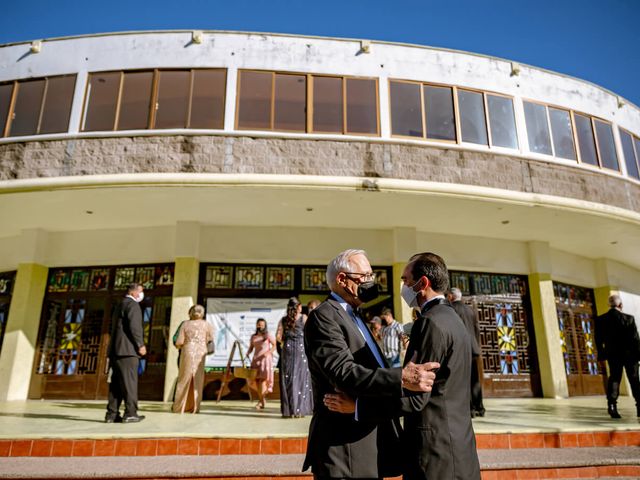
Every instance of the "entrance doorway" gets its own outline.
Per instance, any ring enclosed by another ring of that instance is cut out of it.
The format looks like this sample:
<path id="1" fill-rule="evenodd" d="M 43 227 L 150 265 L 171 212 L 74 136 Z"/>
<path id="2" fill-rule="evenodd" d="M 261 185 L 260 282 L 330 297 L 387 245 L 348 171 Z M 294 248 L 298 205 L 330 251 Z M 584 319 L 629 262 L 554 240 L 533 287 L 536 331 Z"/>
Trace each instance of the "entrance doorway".
<path id="1" fill-rule="evenodd" d="M 598 395 L 606 391 L 605 384 L 604 368 L 598 363 L 594 338 L 594 323 L 595 315 L 593 290 L 577 286 L 553 282 L 561 343 L 570 396 Z"/>
<path id="2" fill-rule="evenodd" d="M 541 395 L 541 388 L 534 333 L 530 311 L 526 276 L 460 272 L 451 272 L 451 286 L 460 288 L 463 294 L 463 301 L 469 305 L 477 312 L 480 334 L 480 345 L 482 352 L 482 360 L 483 396 L 488 397 L 532 397 Z"/>
<path id="3" fill-rule="evenodd" d="M 147 400 L 161 400 L 163 391 L 173 283 L 173 265 L 167 265 L 79 268 L 55 269 L 50 271 L 43 307 L 29 398 L 70 399 L 106 399 L 108 392 L 107 376 L 108 372 L 107 350 L 110 338 L 112 312 L 125 294 L 127 285 L 135 280 L 145 286 L 145 298 L 141 304 L 143 319 L 145 342 L 148 352 L 140 367 L 139 398 Z"/>
<path id="4" fill-rule="evenodd" d="M 12 291 L 15 280 L 15 272 L 7 272 L 5 273 L 0 273 L 0 353 L 1 351 L 5 333 L 11 300 Z"/>

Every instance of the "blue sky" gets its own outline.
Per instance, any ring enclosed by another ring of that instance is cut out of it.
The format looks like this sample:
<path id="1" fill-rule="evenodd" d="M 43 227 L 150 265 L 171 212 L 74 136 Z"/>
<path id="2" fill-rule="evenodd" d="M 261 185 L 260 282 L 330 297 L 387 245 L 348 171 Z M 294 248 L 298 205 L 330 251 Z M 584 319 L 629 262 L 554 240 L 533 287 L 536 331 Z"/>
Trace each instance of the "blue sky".
<path id="1" fill-rule="evenodd" d="M 587 80 L 602 86 L 640 105 L 640 0 L 479 0 L 421 1 L 341 0 L 299 1 L 283 0 L 176 0 L 172 1 L 110 0 L 98 2 L 94 0 L 39 0 L 17 1 L 5 1 L 0 18 L 0 43 L 91 33 L 134 30 L 189 29 L 233 30 L 288 33 L 394 41 L 456 49 L 491 55 L 545 68 Z"/>

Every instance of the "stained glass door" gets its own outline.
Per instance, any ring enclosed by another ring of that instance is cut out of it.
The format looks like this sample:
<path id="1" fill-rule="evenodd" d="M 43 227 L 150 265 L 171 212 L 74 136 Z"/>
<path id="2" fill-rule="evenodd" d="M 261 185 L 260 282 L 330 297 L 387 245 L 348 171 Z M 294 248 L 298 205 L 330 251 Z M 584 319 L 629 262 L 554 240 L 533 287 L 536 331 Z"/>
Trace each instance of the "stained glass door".
<path id="1" fill-rule="evenodd" d="M 533 327 L 527 304 L 528 300 L 526 278 L 522 276 L 461 272 L 453 271 L 451 275 L 451 285 L 460 288 L 463 294 L 463 301 L 469 305 L 477 312 L 482 353 L 483 396 L 488 397 L 524 397 L 539 396 L 541 391 Z"/>
<path id="2" fill-rule="evenodd" d="M 554 290 L 558 320 L 559 333 L 570 396 L 579 396 L 601 394 L 605 392 L 605 379 L 603 366 L 598 362 L 594 338 L 594 314 L 593 293 L 591 289 L 554 282 Z"/>
<path id="3" fill-rule="evenodd" d="M 29 398 L 92 399 L 106 399 L 108 392 L 107 376 L 108 370 L 107 352 L 110 338 L 112 313 L 125 294 L 127 285 L 135 280 L 145 286 L 145 299 L 141 306 L 143 313 L 145 341 L 148 353 L 140 369 L 139 399 L 162 400 L 163 391 L 169 322 L 173 283 L 173 265 L 155 265 L 56 269 L 50 271 L 43 307 Z"/>

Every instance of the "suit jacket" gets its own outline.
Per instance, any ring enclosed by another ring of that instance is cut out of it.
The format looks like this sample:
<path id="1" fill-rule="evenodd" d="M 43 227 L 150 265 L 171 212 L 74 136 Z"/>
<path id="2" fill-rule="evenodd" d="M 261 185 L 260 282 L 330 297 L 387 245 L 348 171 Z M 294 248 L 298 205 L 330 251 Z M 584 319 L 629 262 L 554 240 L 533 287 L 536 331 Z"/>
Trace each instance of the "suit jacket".
<path id="1" fill-rule="evenodd" d="M 142 311 L 139 304 L 131 298 L 125 297 L 119 306 L 117 306 L 112 317 L 112 325 L 111 336 L 108 354 L 111 358 L 116 357 L 139 356 L 138 351 L 140 347 L 144 345 Z"/>
<path id="2" fill-rule="evenodd" d="M 404 363 L 417 352 L 415 363 L 437 362 L 441 364 L 431 393 L 425 395 L 407 391 L 401 399 L 386 399 L 383 404 L 363 401 L 359 412 L 366 418 L 374 418 L 382 413 L 399 415 L 404 414 L 403 452 L 404 460 L 403 480 L 425 479 L 452 480 L 480 480 L 480 470 L 470 412 L 470 395 L 471 343 L 465 327 L 449 303 L 442 299 L 435 299 L 425 305 L 421 317 L 414 324 Z"/>
<path id="3" fill-rule="evenodd" d="M 336 300 L 329 298 L 311 312 L 305 326 L 305 348 L 312 380 L 314 400 L 314 411 L 310 426 L 307 452 L 302 471 L 310 467 L 315 475 L 336 478 L 374 478 L 396 476 L 400 474 L 400 447 L 399 436 L 401 428 L 397 419 L 388 418 L 355 421 L 354 415 L 331 412 L 322 404 L 325 393 L 335 393 L 336 388 L 355 398 L 370 396 L 401 396 L 401 368 L 381 368 L 363 337 L 355 322 Z M 384 360 L 384 356 L 376 344 L 380 357 Z"/>
<path id="4" fill-rule="evenodd" d="M 466 328 L 471 341 L 472 351 L 472 356 L 478 356 L 482 353 L 479 344 L 479 327 L 476 312 L 469 306 L 460 301 L 455 301 L 450 303 L 455 311 L 462 320 Z"/>
<path id="5" fill-rule="evenodd" d="M 615 308 L 611 308 L 608 312 L 596 318 L 595 327 L 595 340 L 597 348 L 599 360 L 630 361 L 640 361 L 640 339 L 634 318 L 633 316 L 623 313 Z"/>

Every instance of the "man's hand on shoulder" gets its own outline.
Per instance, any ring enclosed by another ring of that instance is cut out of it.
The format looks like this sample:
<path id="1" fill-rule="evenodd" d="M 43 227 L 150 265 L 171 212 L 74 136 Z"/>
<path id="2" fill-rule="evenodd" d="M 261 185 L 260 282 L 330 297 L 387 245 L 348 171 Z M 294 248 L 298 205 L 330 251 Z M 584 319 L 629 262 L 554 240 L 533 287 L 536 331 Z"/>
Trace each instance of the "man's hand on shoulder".
<path id="1" fill-rule="evenodd" d="M 422 364 L 418 364 L 414 363 L 416 356 L 415 352 L 412 358 L 402 370 L 402 387 L 410 391 L 423 392 L 431 392 L 435 380 L 436 372 L 439 368 L 440 364 L 436 362 L 429 362 Z"/>

